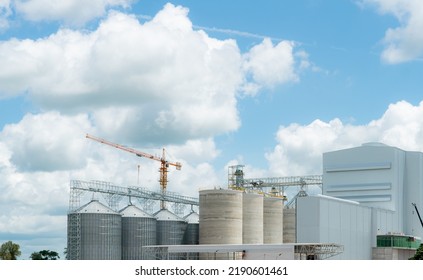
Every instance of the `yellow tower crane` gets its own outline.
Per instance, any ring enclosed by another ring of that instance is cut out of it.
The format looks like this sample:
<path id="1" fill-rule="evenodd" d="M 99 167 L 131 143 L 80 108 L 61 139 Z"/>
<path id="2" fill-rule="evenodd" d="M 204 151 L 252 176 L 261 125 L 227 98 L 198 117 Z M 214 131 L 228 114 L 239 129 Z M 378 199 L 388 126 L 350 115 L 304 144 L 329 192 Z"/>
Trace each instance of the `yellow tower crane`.
<path id="1" fill-rule="evenodd" d="M 113 143 L 104 139 L 100 138 L 87 134 L 86 133 L 86 138 L 117 148 L 134 154 L 140 157 L 143 157 L 158 161 L 161 163 L 160 170 L 159 168 L 160 176 L 159 181 L 162 194 L 166 193 L 167 184 L 168 182 L 167 175 L 169 166 L 175 166 L 177 170 L 181 170 L 182 166 L 180 162 L 175 162 L 175 163 L 167 161 L 165 157 L 165 150 L 163 147 L 162 153 L 162 157 L 159 157 L 143 152 L 130 148 L 124 146 L 119 144 Z M 161 204 L 161 209 L 165 209 L 165 203 L 162 199 Z"/>

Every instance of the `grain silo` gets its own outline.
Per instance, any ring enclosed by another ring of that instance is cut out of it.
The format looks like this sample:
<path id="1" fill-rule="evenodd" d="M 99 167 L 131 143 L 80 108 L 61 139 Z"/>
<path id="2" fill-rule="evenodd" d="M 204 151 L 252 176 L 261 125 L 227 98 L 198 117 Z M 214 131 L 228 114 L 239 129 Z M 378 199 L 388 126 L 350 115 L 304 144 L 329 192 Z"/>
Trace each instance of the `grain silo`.
<path id="1" fill-rule="evenodd" d="M 187 225 L 186 221 L 172 213 L 166 209 L 162 209 L 155 213 L 154 216 L 157 220 L 157 245 L 181 245 Z"/>
<path id="2" fill-rule="evenodd" d="M 192 211 L 192 212 L 185 216 L 184 219 L 187 223 L 187 227 L 184 235 L 183 242 L 184 245 L 195 245 L 199 244 L 199 216 L 196 212 Z M 199 259 L 199 253 L 191 252 L 190 253 L 186 253 L 186 255 L 181 257 L 184 259 L 197 260 Z"/>
<path id="3" fill-rule="evenodd" d="M 157 244 L 156 238 L 156 229 L 157 223 L 156 218 L 146 213 L 134 205 L 129 205 L 119 212 L 122 216 L 122 260 L 138 260 L 145 259 L 142 246 L 151 246 Z"/>
<path id="4" fill-rule="evenodd" d="M 183 240 L 183 244 L 187 244 L 185 245 L 192 244 L 199 244 L 199 215 L 194 211 L 184 217 L 184 219 L 187 223 L 187 227 L 184 236 Z"/>
<path id="5" fill-rule="evenodd" d="M 204 190 L 199 192 L 199 229 L 200 231 L 199 244 L 242 244 L 242 192 L 234 190 L 222 189 L 218 189 L 214 190 Z"/>
<path id="6" fill-rule="evenodd" d="M 263 196 L 258 194 L 250 193 L 243 193 L 243 205 L 242 216 L 243 214 L 242 223 L 242 230 L 243 244 L 263 244 Z"/>
<path id="7" fill-rule="evenodd" d="M 283 212 L 283 243 L 295 243 L 296 241 L 296 209 L 294 208 L 290 208 L 288 209 L 284 209 Z"/>
<path id="8" fill-rule="evenodd" d="M 94 200 L 68 215 L 68 232 L 79 232 L 77 238 L 70 241 L 68 240 L 68 244 L 70 259 L 89 260 L 121 260 L 121 215 L 97 201 L 98 200 Z"/>
<path id="9" fill-rule="evenodd" d="M 265 244 L 279 244 L 283 243 L 283 200 L 279 198 L 273 197 L 264 197 L 263 212 L 263 240 Z"/>

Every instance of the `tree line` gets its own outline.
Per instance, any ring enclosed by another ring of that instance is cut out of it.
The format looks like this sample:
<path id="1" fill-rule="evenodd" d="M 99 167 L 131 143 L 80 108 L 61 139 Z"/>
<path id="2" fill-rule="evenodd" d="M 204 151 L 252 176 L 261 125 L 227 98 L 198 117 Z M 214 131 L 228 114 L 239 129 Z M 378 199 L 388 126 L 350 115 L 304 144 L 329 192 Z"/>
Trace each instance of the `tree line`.
<path id="1" fill-rule="evenodd" d="M 15 243 L 11 241 L 7 241 L 0 246 L 0 259 L 3 260 L 17 260 L 18 257 L 21 256 L 20 245 Z M 42 250 L 38 252 L 33 252 L 30 257 L 30 259 L 35 260 L 56 260 L 60 259 L 60 257 L 58 253 L 54 251 L 46 250 Z"/>

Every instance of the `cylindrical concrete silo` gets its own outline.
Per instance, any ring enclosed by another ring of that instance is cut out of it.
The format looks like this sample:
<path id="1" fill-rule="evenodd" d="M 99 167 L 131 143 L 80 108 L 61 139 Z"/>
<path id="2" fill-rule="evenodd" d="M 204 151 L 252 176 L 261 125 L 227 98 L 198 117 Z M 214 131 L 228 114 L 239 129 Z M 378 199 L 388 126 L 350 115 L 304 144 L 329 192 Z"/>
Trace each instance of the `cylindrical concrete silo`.
<path id="1" fill-rule="evenodd" d="M 263 240 L 265 244 L 279 244 L 283 243 L 283 200 L 279 198 L 273 197 L 265 197 L 263 203 L 264 201 L 263 210 Z"/>
<path id="2" fill-rule="evenodd" d="M 283 212 L 283 243 L 295 243 L 296 241 L 296 210 L 295 208 L 292 208 L 288 209 L 284 209 Z"/>
<path id="3" fill-rule="evenodd" d="M 258 194 L 250 193 L 243 193 L 243 215 L 242 224 L 243 240 L 243 244 L 263 244 L 263 196 Z"/>
<path id="4" fill-rule="evenodd" d="M 154 214 L 154 216 L 157 220 L 157 245 L 181 245 L 187 225 L 187 223 L 181 218 L 166 209 L 162 209 Z"/>
<path id="5" fill-rule="evenodd" d="M 199 229 L 200 231 L 199 244 L 242 244 L 242 192 L 233 190 L 226 190 L 221 189 L 217 190 L 204 190 L 199 192 L 199 220 L 200 224 Z"/>
<path id="6" fill-rule="evenodd" d="M 121 215 L 97 201 L 94 200 L 83 206 L 74 213 L 70 213 L 68 217 L 68 221 L 73 220 L 74 222 L 67 227 L 79 227 L 79 232 L 78 240 L 70 250 L 77 250 L 77 253 L 73 252 L 69 252 L 74 256 L 77 256 L 76 259 L 85 260 L 121 260 Z M 68 228 L 68 232 L 75 230 L 71 228 Z"/>
<path id="7" fill-rule="evenodd" d="M 157 244 L 156 237 L 156 231 L 157 223 L 156 218 L 146 213 L 134 205 L 129 205 L 119 212 L 122 216 L 122 260 L 140 260 L 145 259 L 142 246 L 151 246 Z"/>

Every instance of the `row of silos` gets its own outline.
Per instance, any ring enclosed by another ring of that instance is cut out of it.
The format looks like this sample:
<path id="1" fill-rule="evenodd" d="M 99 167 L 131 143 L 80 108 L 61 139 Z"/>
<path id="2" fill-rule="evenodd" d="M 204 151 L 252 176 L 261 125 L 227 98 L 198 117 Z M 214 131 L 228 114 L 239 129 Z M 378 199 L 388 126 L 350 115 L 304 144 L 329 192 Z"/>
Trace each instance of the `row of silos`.
<path id="1" fill-rule="evenodd" d="M 127 260 L 146 259 L 143 246 L 165 245 L 198 244 L 199 235 L 198 214 L 192 213 L 184 219 L 177 216 L 166 209 L 161 210 L 152 215 L 150 215 L 133 205 L 129 205 L 120 211 L 116 212 L 97 201 L 93 200 L 76 211 L 68 214 L 68 242 L 67 253 L 68 259 L 95 260 Z M 74 235 L 78 235 L 76 239 Z"/>
<path id="2" fill-rule="evenodd" d="M 283 243 L 283 200 L 275 197 L 267 197 L 257 194 L 225 189 L 216 189 L 214 190 L 206 190 L 200 191 L 200 200 L 199 223 L 200 231 L 199 244 L 279 244 Z"/>

